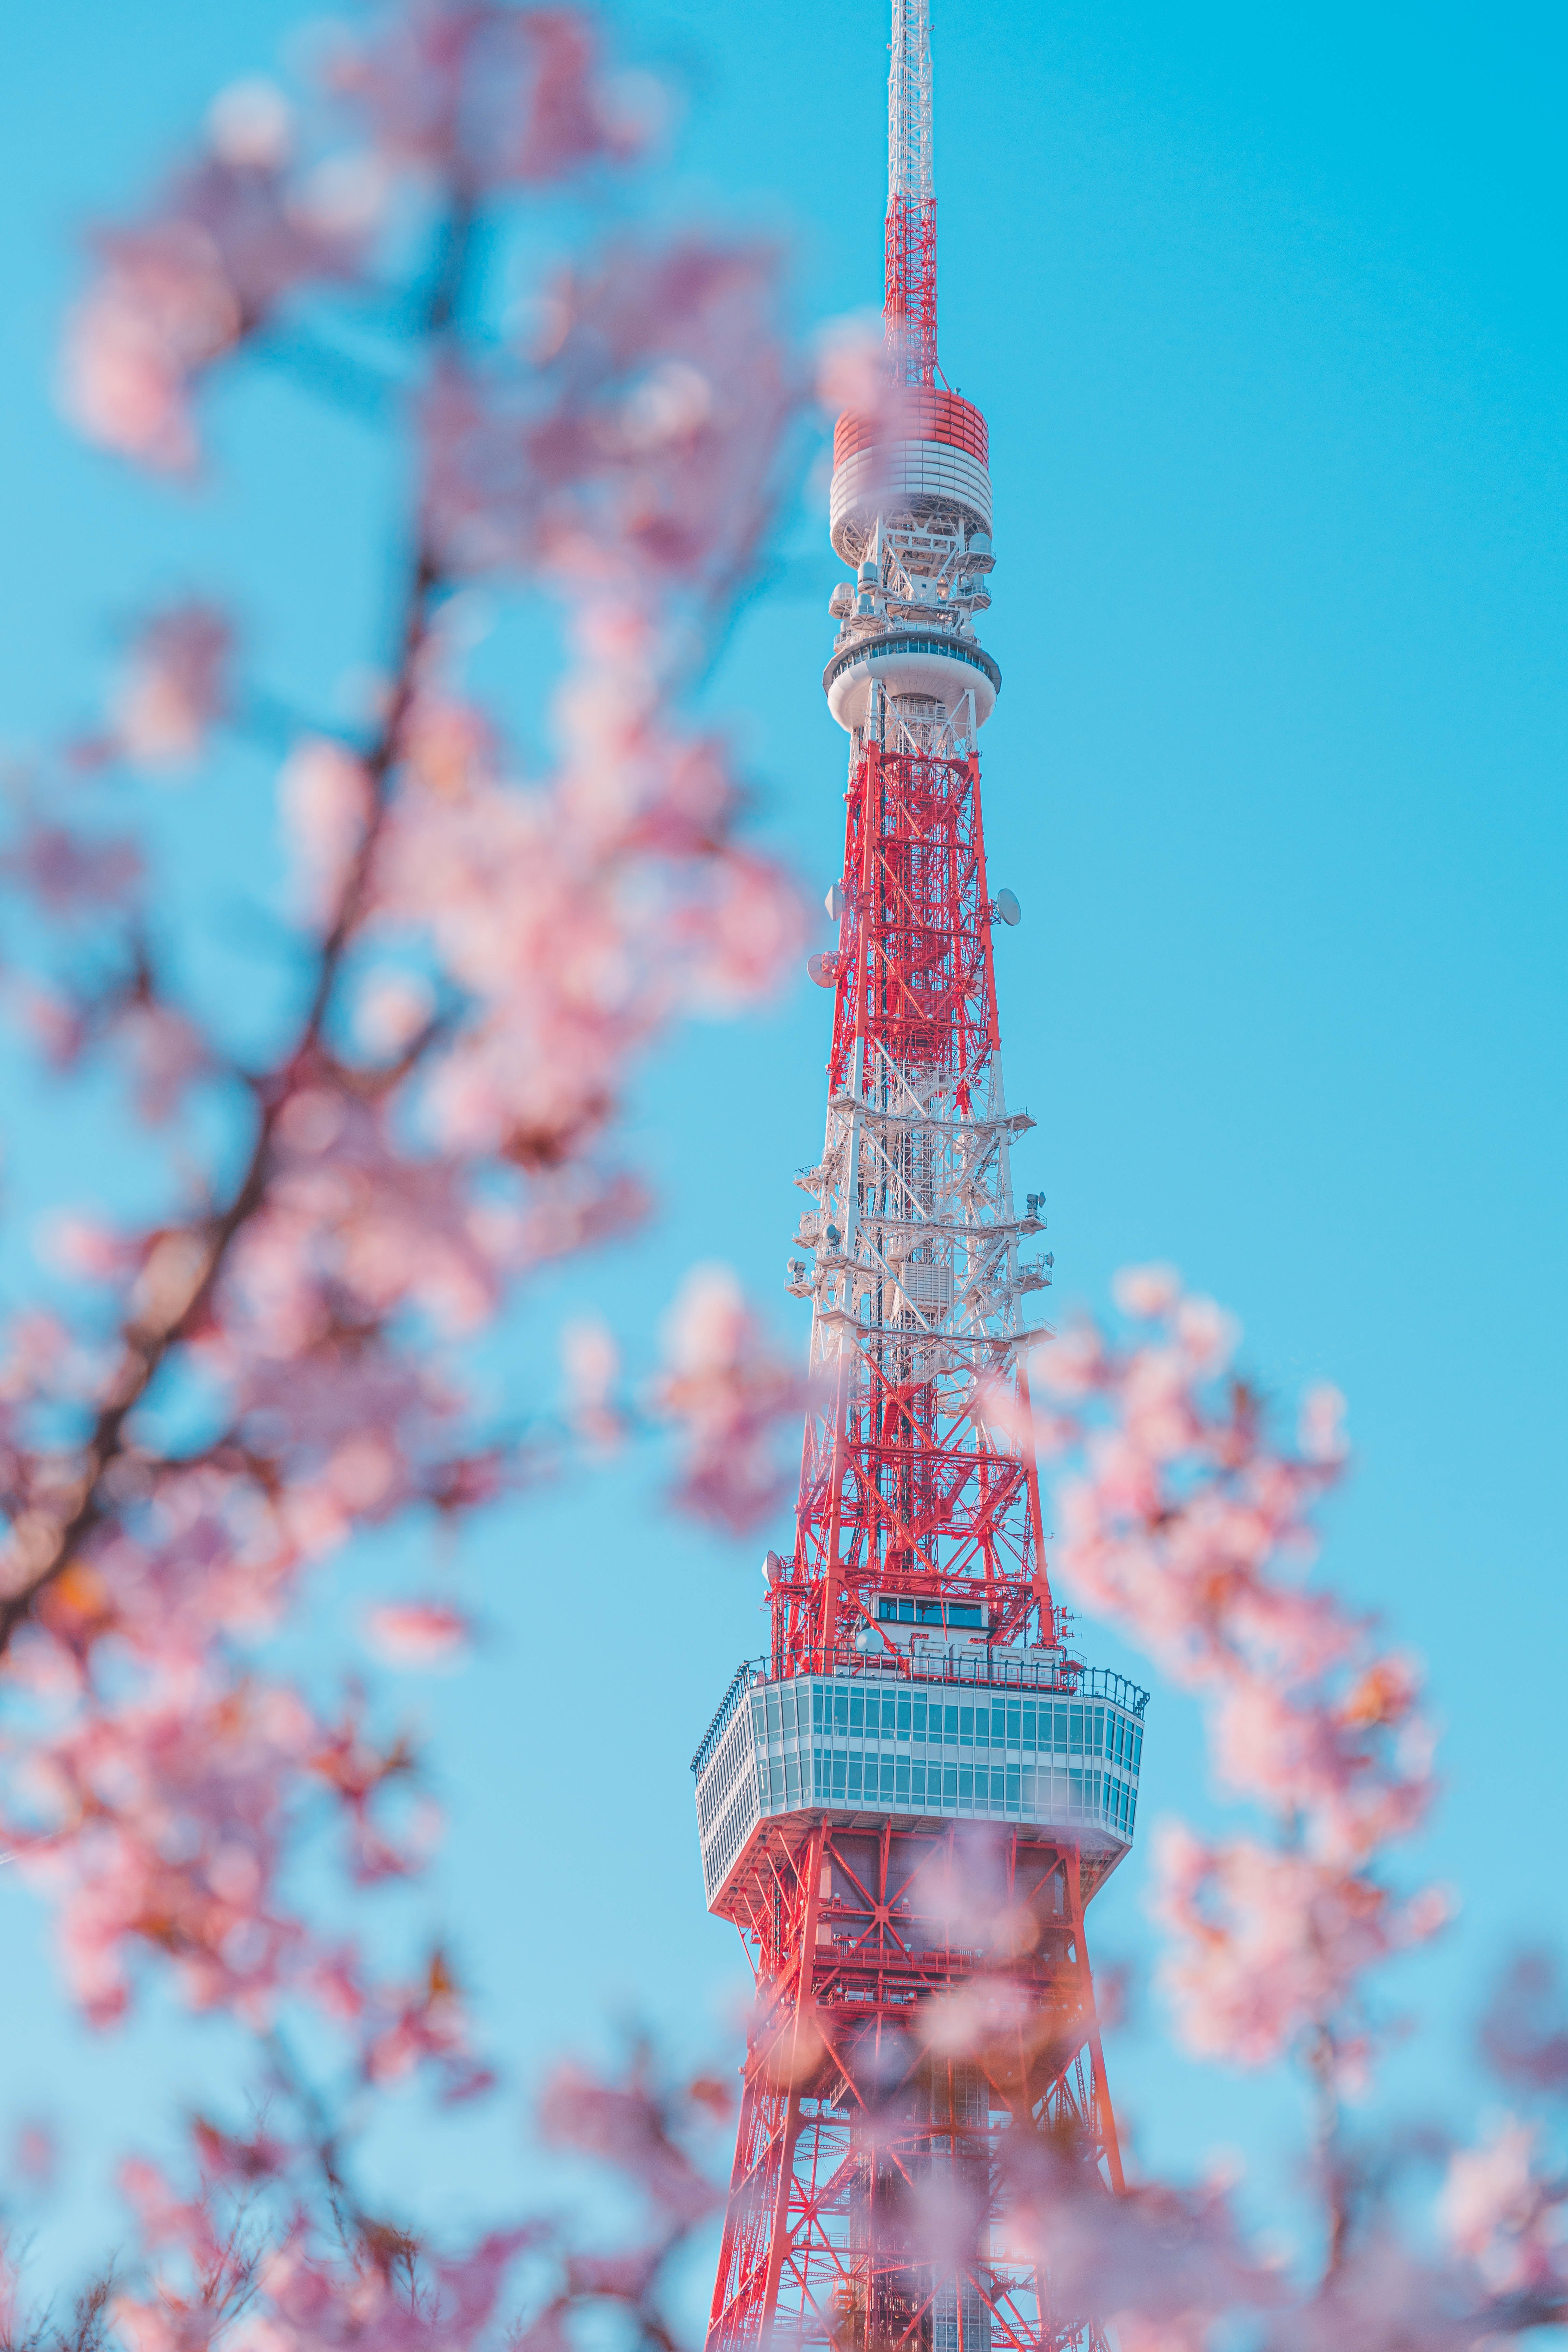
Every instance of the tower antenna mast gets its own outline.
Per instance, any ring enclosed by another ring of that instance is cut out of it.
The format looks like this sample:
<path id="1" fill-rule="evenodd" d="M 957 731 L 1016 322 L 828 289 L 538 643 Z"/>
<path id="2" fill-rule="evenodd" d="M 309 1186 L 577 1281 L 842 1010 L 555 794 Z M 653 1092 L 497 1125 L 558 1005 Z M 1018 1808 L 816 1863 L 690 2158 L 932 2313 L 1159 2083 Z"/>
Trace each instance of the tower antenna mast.
<path id="1" fill-rule="evenodd" d="M 884 315 L 890 358 L 897 380 L 910 386 L 931 386 L 937 380 L 937 226 L 932 153 L 932 86 L 928 0 L 893 0 L 889 94 L 889 190 L 886 220 Z"/>

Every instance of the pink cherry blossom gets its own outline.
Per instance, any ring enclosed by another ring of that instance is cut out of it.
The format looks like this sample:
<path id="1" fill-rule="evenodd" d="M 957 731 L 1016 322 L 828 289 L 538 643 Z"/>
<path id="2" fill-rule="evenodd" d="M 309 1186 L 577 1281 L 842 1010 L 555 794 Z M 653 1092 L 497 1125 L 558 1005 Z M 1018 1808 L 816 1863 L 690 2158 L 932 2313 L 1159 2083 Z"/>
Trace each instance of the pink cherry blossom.
<path id="1" fill-rule="evenodd" d="M 323 738 L 307 738 L 292 750 L 279 778 L 279 807 L 294 858 L 296 895 L 302 911 L 318 923 L 337 905 L 350 868 L 365 835 L 373 803 L 371 782 L 363 764 L 342 745 Z"/>
<path id="2" fill-rule="evenodd" d="M 582 1317 L 570 1319 L 563 1328 L 561 1342 L 565 1384 L 565 1408 L 571 1426 L 595 1450 L 607 1453 L 621 1444 L 626 1433 L 626 1419 L 616 1402 L 616 1388 L 620 1372 L 620 1352 L 610 1328 L 601 1318 Z"/>
<path id="3" fill-rule="evenodd" d="M 142 860 L 138 845 L 124 836 L 97 835 L 66 824 L 28 816 L 18 828 L 13 845 L 0 855 L 0 873 L 51 916 L 81 919 L 123 904 L 136 893 L 142 877 Z"/>
<path id="4" fill-rule="evenodd" d="M 265 322 L 289 293 L 311 280 L 342 281 L 355 274 L 363 237 L 312 212 L 306 187 L 295 187 L 278 142 L 261 142 L 220 106 L 211 128 L 212 143 L 167 189 L 161 207 L 140 227 L 102 233 L 96 241 L 100 271 L 72 315 L 63 352 L 62 394 L 68 415 L 91 440 L 161 472 L 190 472 L 200 452 L 191 398 L 196 379 Z"/>
<path id="5" fill-rule="evenodd" d="M 1400 1903 L 1363 1875 L 1243 1838 L 1208 1846 L 1181 1824 L 1163 1825 L 1155 1843 L 1156 1885 L 1152 1907 L 1173 1944 L 1162 1971 L 1185 2042 L 1195 2053 L 1249 2067 L 1273 2063 L 1330 2022 L 1353 2014 L 1360 1980 L 1370 1967 L 1432 1936 L 1448 1916 L 1449 1903 L 1433 1891 Z M 1354 2084 L 1365 2072 L 1365 2037 L 1341 2024 L 1333 2059 L 1342 2080 Z"/>
<path id="6" fill-rule="evenodd" d="M 778 1423 L 801 1402 L 803 1390 L 798 1371 L 767 1340 L 730 1268 L 707 1265 L 689 1274 L 666 1321 L 668 1368 L 654 1390 L 655 1410 L 679 1430 L 682 1457 L 674 1493 L 681 1507 L 739 1531 L 755 1524 L 777 1503 L 784 1475 L 775 1450 Z"/>
<path id="7" fill-rule="evenodd" d="M 370 37 L 356 40 L 341 33 L 326 55 L 324 79 L 350 117 L 363 121 L 390 163 L 441 173 L 470 195 L 511 183 L 532 184 L 559 180 L 592 163 L 626 163 L 637 149 L 635 131 L 614 79 L 601 67 L 595 26 L 575 9 L 550 6 L 513 8 L 477 0 L 415 0 L 415 4 L 387 13 Z"/>
<path id="8" fill-rule="evenodd" d="M 468 1621 L 460 1612 L 437 1601 L 381 1604 L 371 1612 L 368 1622 L 371 1639 L 377 1651 L 393 1665 L 406 1667 L 446 1665 L 456 1662 L 468 1643 L 471 1630 Z"/>
<path id="9" fill-rule="evenodd" d="M 204 749 L 210 729 L 228 709 L 227 671 L 234 646 L 234 630 L 226 615 L 210 604 L 192 600 L 150 616 L 133 642 L 111 715 L 112 738 L 129 760 L 153 769 L 174 769 L 192 762 Z"/>
<path id="10" fill-rule="evenodd" d="M 1539 2128 L 1510 2116 L 1500 2120 L 1481 2146 L 1454 2151 L 1438 2203 L 1439 2219 L 1451 2245 L 1476 2266 L 1492 2293 L 1543 2294 L 1557 2302 L 1568 2296 L 1568 2192 L 1544 2164 Z"/>

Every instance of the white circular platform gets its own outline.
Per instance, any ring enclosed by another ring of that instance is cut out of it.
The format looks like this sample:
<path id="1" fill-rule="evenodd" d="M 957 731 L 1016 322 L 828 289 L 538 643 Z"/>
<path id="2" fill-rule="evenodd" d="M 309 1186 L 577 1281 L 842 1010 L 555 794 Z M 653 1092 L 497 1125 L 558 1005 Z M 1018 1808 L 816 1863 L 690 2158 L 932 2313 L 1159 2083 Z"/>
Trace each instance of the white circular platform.
<path id="1" fill-rule="evenodd" d="M 983 726 L 993 711 L 1002 681 L 999 667 L 989 654 L 972 642 L 910 630 L 865 639 L 838 652 L 826 667 L 823 681 L 832 716 L 847 732 L 866 724 L 873 679 L 890 696 L 932 697 L 950 714 L 955 711 L 966 692 L 973 691 L 975 727 Z"/>

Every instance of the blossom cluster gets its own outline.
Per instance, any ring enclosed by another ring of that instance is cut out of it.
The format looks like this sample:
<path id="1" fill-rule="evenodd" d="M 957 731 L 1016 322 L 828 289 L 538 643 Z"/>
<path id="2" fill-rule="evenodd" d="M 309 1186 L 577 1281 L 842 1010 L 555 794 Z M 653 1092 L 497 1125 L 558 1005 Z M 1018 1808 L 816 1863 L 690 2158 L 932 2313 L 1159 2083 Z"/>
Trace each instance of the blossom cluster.
<path id="1" fill-rule="evenodd" d="M 1363 2076 L 1374 2044 L 1363 1987 L 1371 1965 L 1434 1934 L 1450 1907 L 1441 1888 L 1396 1895 L 1381 1874 L 1385 1849 L 1420 1826 L 1435 1794 L 1433 1732 L 1419 1710 L 1419 1673 L 1408 1655 L 1379 1648 L 1374 1626 L 1308 1576 L 1317 1547 L 1315 1511 L 1341 1477 L 1347 1459 L 1337 1392 L 1319 1388 L 1307 1398 L 1297 1444 L 1279 1442 L 1261 1398 L 1233 1369 L 1239 1331 L 1213 1302 L 1186 1293 L 1171 1269 L 1147 1266 L 1120 1276 L 1116 1300 L 1135 1330 L 1130 1342 L 1086 1321 L 1037 1349 L 1030 1370 L 1044 1408 L 1025 1431 L 1061 1462 L 1055 1571 L 1072 1595 L 1124 1631 L 1176 1684 L 1199 1696 L 1218 1780 L 1270 1815 L 1274 1834 L 1207 1841 L 1184 1824 L 1167 1824 L 1155 1839 L 1156 1910 L 1172 1940 L 1165 1975 L 1187 2042 L 1198 2053 L 1255 2066 L 1310 2045 L 1316 2062 L 1347 2083 Z"/>
<path id="2" fill-rule="evenodd" d="M 408 480 L 401 606 L 373 713 L 362 730 L 289 727 L 276 776 L 276 820 L 290 873 L 291 1013 L 261 1059 L 239 1060 L 160 949 L 156 861 L 135 819 L 140 775 L 202 772 L 218 731 L 249 724 L 245 646 L 228 613 L 201 594 L 152 611 L 132 635 L 102 727 L 63 745 L 49 785 L 17 795 L 0 864 L 26 946 L 4 972 L 5 1003 L 60 1072 L 114 1073 L 167 1150 L 166 1208 L 140 1227 L 75 1210 L 47 1236 L 70 1311 L 22 1314 L 0 1339 L 0 1838 L 55 1917 L 66 1985 L 95 2025 L 122 2018 L 149 1970 L 164 1970 L 193 2009 L 225 2012 L 270 2053 L 297 2020 L 357 2099 L 415 2074 L 448 2101 L 489 2083 L 448 1960 L 392 1965 L 354 1926 L 353 1893 L 417 1877 L 440 1833 L 416 1754 L 362 1656 L 346 1681 L 282 1667 L 280 1638 L 319 1602 L 322 1573 L 356 1535 L 401 1520 L 448 1525 L 503 1496 L 530 1469 L 515 1431 L 479 1412 L 466 1352 L 541 1270 L 635 1224 L 648 1201 L 615 1125 L 637 1061 L 685 1013 L 733 1013 L 773 989 L 802 937 L 795 883 L 746 834 L 747 794 L 729 741 L 694 711 L 690 686 L 764 550 L 810 387 L 780 323 L 777 255 L 690 230 L 579 242 L 542 277 L 528 333 L 497 343 L 485 256 L 507 207 L 574 194 L 636 165 L 654 129 L 649 87 L 616 72 L 585 14 L 486 0 L 395 0 L 316 46 L 314 84 L 297 100 L 261 81 L 222 93 L 197 147 L 133 225 L 104 230 L 64 341 L 63 403 L 89 439 L 159 477 L 196 468 L 217 375 L 254 348 L 350 364 L 335 322 L 380 319 L 376 395 Z M 237 2177 L 208 2153 L 195 2202 L 133 2176 L 149 2249 L 177 2242 L 187 2284 L 118 2314 L 127 2341 L 262 2343 L 453 2340 L 416 2299 L 394 2306 L 363 2234 L 342 2277 L 299 2218 L 270 2246 L 201 2239 Z M 773 1500 L 773 1430 L 795 1393 L 753 1318 L 687 1300 L 655 1407 L 683 1436 L 682 1503 L 733 1528 Z M 521 751 L 465 681 L 467 591 L 546 605 L 564 651 L 542 747 Z M 399 1665 L 455 1657 L 469 1612 L 442 1591 L 388 1597 L 366 1613 L 371 1656 Z M 498 2240 L 472 2255 L 464 2322 L 479 2328 L 494 2303 Z M 190 2281 L 244 2280 L 198 2324 Z"/>

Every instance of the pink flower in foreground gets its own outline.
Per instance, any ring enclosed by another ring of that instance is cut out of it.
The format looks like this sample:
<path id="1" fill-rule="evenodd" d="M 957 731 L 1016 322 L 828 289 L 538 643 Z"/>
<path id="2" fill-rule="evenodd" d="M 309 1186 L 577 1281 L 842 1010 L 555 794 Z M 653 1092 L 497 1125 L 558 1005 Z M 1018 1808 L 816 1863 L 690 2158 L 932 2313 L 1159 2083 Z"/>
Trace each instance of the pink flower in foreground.
<path id="1" fill-rule="evenodd" d="M 780 1428 L 799 1411 L 804 1387 L 795 1368 L 776 1354 L 749 1307 L 731 1269 L 710 1265 L 691 1270 L 666 1321 L 668 1370 L 655 1388 L 655 1409 L 681 1433 L 682 1458 L 674 1492 L 680 1507 L 741 1533 L 756 1523 L 776 1504 L 784 1484 L 775 1449 Z"/>
<path id="2" fill-rule="evenodd" d="M 311 205 L 311 182 L 290 177 L 285 121 L 258 99 L 253 86 L 248 100 L 231 93 L 214 109 L 206 150 L 166 191 L 161 209 L 138 228 L 103 233 L 97 241 L 100 269 L 70 319 L 64 347 L 62 394 L 67 411 L 91 440 L 159 471 L 189 472 L 199 455 L 190 395 L 199 374 L 261 325 L 289 292 L 309 280 L 342 280 L 354 274 L 366 226 Z"/>
<path id="3" fill-rule="evenodd" d="M 371 1611 L 367 1622 L 372 1644 L 387 1663 L 401 1668 L 443 1666 L 456 1663 L 471 1638 L 471 1625 L 464 1614 L 446 1604 L 436 1602 L 383 1603 Z"/>
<path id="4" fill-rule="evenodd" d="M 129 760 L 152 768 L 171 768 L 192 762 L 203 749 L 209 730 L 228 707 L 227 669 L 234 645 L 233 625 L 212 604 L 193 601 L 152 616 L 135 640 L 111 714 L 112 736 Z"/>
<path id="5" fill-rule="evenodd" d="M 1169 1314 L 1182 1297 L 1181 1278 L 1175 1268 L 1165 1264 L 1123 1268 L 1113 1278 L 1111 1288 L 1116 1305 L 1125 1315 L 1141 1319 L 1152 1319 Z"/>
<path id="6" fill-rule="evenodd" d="M 577 2150 L 613 2163 L 666 2214 L 689 2227 L 719 2203 L 718 2192 L 672 2137 L 664 2105 L 634 2068 L 621 2080 L 608 2079 L 570 2062 L 558 2067 L 543 2087 L 537 2110 L 541 2132 L 547 2143 Z"/>
<path id="7" fill-rule="evenodd" d="M 481 0 L 409 0 L 409 5 L 384 13 L 376 32 L 362 41 L 342 36 L 325 61 L 327 84 L 345 109 L 365 124 L 380 150 L 395 164 L 447 173 L 472 196 L 500 185 L 549 184 L 595 162 L 626 163 L 638 144 L 635 127 L 601 68 L 595 26 L 577 10 L 563 6 L 513 7 Z"/>
<path id="8" fill-rule="evenodd" d="M 1454 2152 L 1438 2201 L 1438 2218 L 1450 2245 L 1475 2264 L 1493 2292 L 1539 2291 L 1547 2286 L 1568 2292 L 1568 2250 L 1563 2184 L 1554 2183 L 1540 2165 L 1539 2130 L 1512 2116 L 1500 2120 L 1482 2146 Z"/>
<path id="9" fill-rule="evenodd" d="M 584 1317 L 569 1321 L 563 1328 L 560 1343 L 565 1381 L 565 1408 L 570 1425 L 587 1444 L 602 1451 L 612 1450 L 624 1441 L 626 1432 L 626 1419 L 616 1400 L 620 1370 L 620 1354 L 614 1335 L 603 1319 Z"/>
<path id="10" fill-rule="evenodd" d="M 1479 2040 L 1487 2064 L 1516 2095 L 1561 2097 L 1568 2088 L 1568 2003 L 1564 2000 L 1561 1967 L 1554 1954 L 1537 1950 L 1519 1954 L 1501 1977 L 1482 2021 Z"/>
<path id="11" fill-rule="evenodd" d="M 1195 2053 L 1248 2066 L 1273 2063 L 1331 2020 L 1353 2018 L 1360 1979 L 1370 1967 L 1431 1937 L 1449 1916 L 1451 1902 L 1436 1889 L 1401 1902 L 1364 1876 L 1245 1839 L 1208 1846 L 1181 1823 L 1169 1823 L 1156 1834 L 1153 1913 L 1173 1941 L 1161 1972 L 1184 2041 Z M 1342 2031 L 1335 2058 L 1342 2078 L 1355 2082 L 1364 2071 L 1366 2053 L 1359 2035 Z"/>
<path id="12" fill-rule="evenodd" d="M 306 738 L 290 751 L 278 780 L 280 808 L 294 860 L 295 888 L 301 909 L 316 921 L 327 921 L 334 912 L 364 835 L 372 809 L 372 788 L 364 764 L 344 747 L 326 738 Z"/>
<path id="13" fill-rule="evenodd" d="M 124 905 L 135 895 L 142 877 L 142 859 L 137 844 L 122 836 L 97 835 L 58 822 L 46 821 L 28 814 L 23 819 L 14 845 L 0 857 L 0 872 L 51 916 L 79 919 Z"/>

